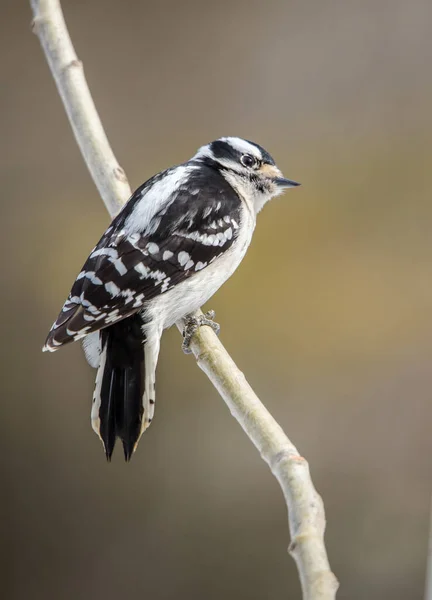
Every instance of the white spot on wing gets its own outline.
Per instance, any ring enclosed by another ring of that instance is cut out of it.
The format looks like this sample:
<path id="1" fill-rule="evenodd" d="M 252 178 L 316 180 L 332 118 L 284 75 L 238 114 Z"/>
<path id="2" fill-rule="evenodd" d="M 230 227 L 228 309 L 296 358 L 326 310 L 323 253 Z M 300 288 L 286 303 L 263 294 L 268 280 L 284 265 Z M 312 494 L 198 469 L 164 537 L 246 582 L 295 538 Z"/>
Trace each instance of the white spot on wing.
<path id="1" fill-rule="evenodd" d="M 103 282 L 102 281 L 99 277 L 97 277 L 95 272 L 93 271 L 88 271 L 85 276 L 95 285 L 102 285 Z"/>
<path id="2" fill-rule="evenodd" d="M 178 253 L 178 260 L 180 265 L 183 266 L 189 261 L 191 257 L 190 257 L 189 253 L 182 251 Z"/>
<path id="3" fill-rule="evenodd" d="M 170 276 L 163 281 L 163 282 L 161 286 L 161 293 L 163 293 L 167 291 L 170 286 Z"/>
<path id="4" fill-rule="evenodd" d="M 116 258 L 118 259 L 111 260 L 111 261 L 118 273 L 122 276 L 126 274 L 127 273 L 127 269 L 123 263 L 121 258 Z"/>
<path id="5" fill-rule="evenodd" d="M 91 315 L 86 313 L 85 311 L 83 314 L 83 317 L 86 322 L 87 321 L 94 321 L 95 319 L 95 317 Z"/>
<path id="6" fill-rule="evenodd" d="M 155 243 L 151 242 L 147 244 L 147 246 L 148 252 L 151 254 L 157 254 L 159 251 L 159 246 Z"/>
<path id="7" fill-rule="evenodd" d="M 144 294 L 142 293 L 141 293 L 136 296 L 135 301 L 133 305 L 133 309 L 134 308 L 138 307 L 142 305 L 142 302 L 144 298 Z"/>
<path id="8" fill-rule="evenodd" d="M 105 323 L 107 324 L 112 323 L 120 319 L 122 315 L 120 315 L 119 316 L 118 311 L 112 311 L 112 313 L 111 313 L 105 317 Z"/>
<path id="9" fill-rule="evenodd" d="M 95 315 L 99 315 L 101 311 L 98 308 L 87 301 L 86 301 L 87 303 L 86 310 Z M 83 306 L 85 306 L 84 304 L 84 300 L 83 302 Z"/>
<path id="10" fill-rule="evenodd" d="M 83 330 L 79 331 L 74 337 L 73 341 L 77 341 L 85 337 L 86 336 L 86 332 Z M 89 328 L 84 328 L 87 329 Z"/>
<path id="11" fill-rule="evenodd" d="M 116 258 L 118 257 L 118 252 L 116 249 L 110 248 L 101 248 L 92 252 L 89 258 L 94 258 L 98 256 L 102 256 L 104 255 L 109 256 L 115 259 Z"/>
<path id="12" fill-rule="evenodd" d="M 120 289 L 115 283 L 111 281 L 112 282 L 107 282 L 104 287 L 105 287 L 106 290 L 112 297 L 116 297 L 120 293 Z"/>
<path id="13" fill-rule="evenodd" d="M 125 298 L 125 304 L 127 304 L 133 301 L 135 297 L 135 291 L 134 291 L 130 289 L 126 289 L 121 291 L 120 295 Z"/>
<path id="14" fill-rule="evenodd" d="M 155 281 L 155 285 L 156 285 L 166 278 L 166 273 L 160 270 L 154 270 L 156 271 L 151 271 L 148 276 L 150 278 L 154 279 Z"/>
<path id="15" fill-rule="evenodd" d="M 146 278 L 148 275 L 149 271 L 148 267 L 145 266 L 143 262 L 141 262 L 136 265 L 135 265 L 134 269 L 141 275 L 141 279 Z"/>
<path id="16" fill-rule="evenodd" d="M 162 255 L 163 260 L 167 260 L 173 256 L 173 252 L 166 250 L 165 252 L 164 250 L 163 257 Z"/>
<path id="17" fill-rule="evenodd" d="M 135 246 L 140 239 L 141 239 L 141 235 L 139 233 L 135 232 L 135 233 L 130 234 L 127 239 L 131 245 Z"/>

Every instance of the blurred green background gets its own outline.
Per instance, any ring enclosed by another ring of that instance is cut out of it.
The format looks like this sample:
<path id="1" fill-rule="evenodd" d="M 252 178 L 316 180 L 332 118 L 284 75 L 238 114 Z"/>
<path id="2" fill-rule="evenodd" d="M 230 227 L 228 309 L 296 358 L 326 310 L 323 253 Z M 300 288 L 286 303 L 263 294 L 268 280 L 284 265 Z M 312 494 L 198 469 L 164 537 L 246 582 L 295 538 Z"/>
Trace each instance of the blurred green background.
<path id="1" fill-rule="evenodd" d="M 341 584 L 338 599 L 421 599 L 425 575 L 432 460 L 431 405 L 432 300 L 431 181 L 427 174 L 432 156 L 431 1 L 287 1 L 152 2 L 102 0 L 62 2 L 70 31 L 113 148 L 134 187 L 162 168 L 188 159 L 198 146 L 222 135 L 239 135 L 260 143 L 273 154 L 285 175 L 304 184 L 268 205 L 260 215 L 253 245 L 237 273 L 209 303 L 222 326 L 221 339 L 263 401 L 310 463 L 313 479 L 325 502 L 328 521 L 326 540 L 331 564 Z M 110 221 L 83 163 L 38 42 L 30 30 L 31 12 L 26 2 L 2 2 L 0 60 L 2 276 L 1 453 L 3 500 L 3 590 L 7 599 L 143 598 L 272 599 L 300 597 L 296 568 L 287 554 L 286 510 L 277 483 L 194 360 L 182 354 L 177 330 L 165 333 L 158 371 L 156 417 L 130 464 L 125 465 L 120 450 L 107 465 L 100 442 L 91 430 L 89 416 L 95 373 L 86 363 L 79 343 L 52 355 L 41 354 L 41 346 L 84 260 Z"/>

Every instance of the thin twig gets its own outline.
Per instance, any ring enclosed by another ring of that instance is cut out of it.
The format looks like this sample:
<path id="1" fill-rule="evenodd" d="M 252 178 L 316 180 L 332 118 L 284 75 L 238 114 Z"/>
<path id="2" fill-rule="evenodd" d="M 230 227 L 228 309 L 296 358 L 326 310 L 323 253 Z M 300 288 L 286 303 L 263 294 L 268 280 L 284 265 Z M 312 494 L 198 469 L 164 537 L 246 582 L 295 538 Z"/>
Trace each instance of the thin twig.
<path id="1" fill-rule="evenodd" d="M 279 482 L 284 494 L 288 509 L 291 540 L 289 551 L 296 561 L 305 600 L 331 600 L 335 598 L 338 583 L 330 568 L 324 544 L 325 517 L 323 504 L 311 481 L 308 465 L 255 394 L 244 377 L 211 329 L 202 326 L 193 337 L 191 347 L 198 364 L 216 388 L 248 436 L 255 445 Z M 58 0 L 30 0 L 34 16 L 33 27 L 40 40 L 77 141 L 92 177 L 111 216 L 117 213 L 131 193 L 126 176 L 114 157 L 86 83 L 82 66 L 75 53 Z M 177 323 L 178 328 L 182 331 L 183 323 Z"/>

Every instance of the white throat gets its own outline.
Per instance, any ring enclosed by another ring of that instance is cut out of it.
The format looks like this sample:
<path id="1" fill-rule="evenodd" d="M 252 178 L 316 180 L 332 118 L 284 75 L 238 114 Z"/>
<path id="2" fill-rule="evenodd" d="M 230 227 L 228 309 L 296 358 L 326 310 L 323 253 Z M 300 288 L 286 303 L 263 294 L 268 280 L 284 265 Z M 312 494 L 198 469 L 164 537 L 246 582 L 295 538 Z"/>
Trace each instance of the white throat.
<path id="1" fill-rule="evenodd" d="M 251 181 L 246 178 L 237 176 L 238 174 L 228 171 L 224 171 L 223 175 L 228 182 L 246 204 L 250 211 L 255 217 L 269 200 L 281 193 L 279 190 L 261 191 Z"/>

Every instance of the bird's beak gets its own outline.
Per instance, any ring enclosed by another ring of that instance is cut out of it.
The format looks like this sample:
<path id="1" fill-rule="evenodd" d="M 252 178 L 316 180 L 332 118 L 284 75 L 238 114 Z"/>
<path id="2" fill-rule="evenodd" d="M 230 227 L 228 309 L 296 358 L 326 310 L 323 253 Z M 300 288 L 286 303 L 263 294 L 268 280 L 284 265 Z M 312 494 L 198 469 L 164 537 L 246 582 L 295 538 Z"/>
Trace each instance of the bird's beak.
<path id="1" fill-rule="evenodd" d="M 285 189 L 298 186 L 302 184 L 299 183 L 282 177 L 278 177 L 273 180 L 276 185 L 282 189 Z"/>
<path id="2" fill-rule="evenodd" d="M 261 172 L 264 176 L 269 178 L 281 189 L 285 189 L 298 186 L 301 184 L 283 177 L 281 171 L 274 165 L 265 164 L 261 168 Z"/>

